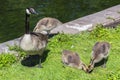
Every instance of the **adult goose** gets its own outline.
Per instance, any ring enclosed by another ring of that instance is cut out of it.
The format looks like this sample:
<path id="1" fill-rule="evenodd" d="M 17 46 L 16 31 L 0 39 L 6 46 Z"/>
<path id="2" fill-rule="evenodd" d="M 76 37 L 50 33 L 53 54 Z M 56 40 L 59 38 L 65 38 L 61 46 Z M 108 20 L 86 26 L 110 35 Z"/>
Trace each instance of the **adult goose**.
<path id="1" fill-rule="evenodd" d="M 31 14 L 36 14 L 36 11 L 32 8 L 27 8 L 25 13 L 26 17 L 25 18 L 25 34 L 21 37 L 20 44 L 19 43 L 20 48 L 27 52 L 27 55 L 34 55 L 38 54 L 39 56 L 43 56 L 42 55 L 47 44 L 47 36 L 40 33 L 30 32 L 29 27 L 29 18 Z M 41 68 L 41 63 L 40 65 L 41 62 L 41 58 L 39 64 Z"/>

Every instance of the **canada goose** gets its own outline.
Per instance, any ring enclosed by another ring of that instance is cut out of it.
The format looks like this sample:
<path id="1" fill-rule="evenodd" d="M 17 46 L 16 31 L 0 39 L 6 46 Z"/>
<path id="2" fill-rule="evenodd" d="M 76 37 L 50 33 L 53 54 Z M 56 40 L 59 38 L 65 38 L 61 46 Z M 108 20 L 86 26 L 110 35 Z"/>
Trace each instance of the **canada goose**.
<path id="1" fill-rule="evenodd" d="M 75 52 L 74 52 L 67 50 L 63 50 L 62 53 L 62 60 L 63 64 L 67 65 L 71 67 L 74 67 L 75 68 L 84 70 L 86 72 L 87 71 L 87 67 L 80 59 L 79 55 Z"/>
<path id="2" fill-rule="evenodd" d="M 59 19 L 48 17 L 44 17 L 46 18 L 40 19 L 37 23 L 37 24 L 34 29 L 33 32 L 37 32 L 45 34 L 48 34 L 49 36 L 50 31 L 54 28 L 62 24 L 63 23 L 58 20 Z"/>
<path id="3" fill-rule="evenodd" d="M 109 54 L 108 53 L 110 49 L 110 44 L 107 42 L 96 42 L 94 46 L 93 46 L 91 59 L 90 64 L 88 67 L 88 72 L 91 72 L 93 70 L 95 63 L 97 63 L 103 60 L 104 60 L 104 65 L 103 63 L 102 67 L 106 67 L 106 62 Z"/>
<path id="4" fill-rule="evenodd" d="M 32 34 L 29 30 L 29 20 L 30 14 L 36 14 L 36 11 L 32 8 L 28 8 L 27 7 L 26 11 L 25 15 L 26 13 L 25 24 L 25 34 L 21 37 L 20 44 L 19 43 L 20 48 L 27 52 L 27 55 L 34 55 L 39 54 L 41 56 L 42 55 L 45 48 L 47 44 L 47 36 L 40 33 L 38 33 L 32 32 Z"/>

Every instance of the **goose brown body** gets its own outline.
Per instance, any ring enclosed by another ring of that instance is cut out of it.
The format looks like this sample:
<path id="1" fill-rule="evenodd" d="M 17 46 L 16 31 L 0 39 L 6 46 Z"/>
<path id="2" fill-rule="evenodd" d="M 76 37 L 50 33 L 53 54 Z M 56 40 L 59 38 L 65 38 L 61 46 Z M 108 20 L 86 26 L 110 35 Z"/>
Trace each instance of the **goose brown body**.
<path id="1" fill-rule="evenodd" d="M 31 33 L 29 34 L 24 34 L 20 41 L 20 45 L 21 49 L 22 49 L 27 52 L 27 55 L 36 55 L 37 54 L 42 55 L 46 46 L 47 46 L 47 36 L 40 33 Z"/>

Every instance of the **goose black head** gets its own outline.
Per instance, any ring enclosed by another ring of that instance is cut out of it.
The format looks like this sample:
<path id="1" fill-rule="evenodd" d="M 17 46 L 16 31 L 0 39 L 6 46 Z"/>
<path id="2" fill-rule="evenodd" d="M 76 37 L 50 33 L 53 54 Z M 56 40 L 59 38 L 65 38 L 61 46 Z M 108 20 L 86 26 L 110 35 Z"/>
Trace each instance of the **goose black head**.
<path id="1" fill-rule="evenodd" d="M 26 14 L 30 15 L 31 14 L 38 14 L 35 10 L 34 8 L 27 8 L 26 10 Z"/>

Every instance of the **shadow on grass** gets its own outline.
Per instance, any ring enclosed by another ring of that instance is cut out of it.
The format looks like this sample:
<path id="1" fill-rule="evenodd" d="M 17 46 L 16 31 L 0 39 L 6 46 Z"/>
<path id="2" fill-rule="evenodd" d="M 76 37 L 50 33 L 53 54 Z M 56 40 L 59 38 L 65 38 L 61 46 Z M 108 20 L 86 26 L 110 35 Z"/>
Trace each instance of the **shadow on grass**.
<path id="1" fill-rule="evenodd" d="M 104 61 L 106 59 L 101 59 L 103 60 L 101 61 L 100 62 L 95 64 L 95 67 L 99 67 L 99 66 L 103 67 Z M 106 64 L 107 64 L 108 58 L 106 60 Z"/>
<path id="2" fill-rule="evenodd" d="M 104 65 L 104 61 L 105 59 L 102 59 L 100 62 L 96 63 L 95 64 L 94 69 L 95 67 L 99 67 L 102 66 L 100 67 L 105 68 L 107 67 L 102 65 Z M 106 60 L 106 64 L 107 64 L 108 58 Z M 90 73 L 94 70 L 92 70 L 88 73 Z"/>
<path id="3" fill-rule="evenodd" d="M 42 56 L 36 55 L 31 55 L 23 59 L 21 62 L 22 65 L 25 66 L 29 67 L 33 67 L 39 64 L 39 60 L 41 59 L 41 63 L 45 61 L 48 55 L 49 51 L 50 50 L 45 50 Z"/>

